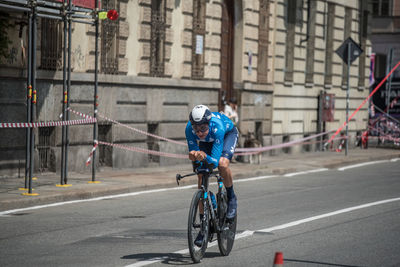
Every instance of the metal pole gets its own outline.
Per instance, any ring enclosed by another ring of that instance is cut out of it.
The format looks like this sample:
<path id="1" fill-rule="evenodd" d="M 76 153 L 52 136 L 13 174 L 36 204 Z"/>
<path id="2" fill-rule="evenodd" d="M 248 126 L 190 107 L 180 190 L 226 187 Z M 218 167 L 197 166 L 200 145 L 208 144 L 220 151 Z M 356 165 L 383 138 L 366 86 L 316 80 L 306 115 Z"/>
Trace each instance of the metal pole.
<path id="1" fill-rule="evenodd" d="M 62 107 L 63 121 L 67 120 L 66 119 L 66 100 L 67 94 L 66 89 L 67 91 L 66 72 L 66 64 L 67 42 L 67 23 L 66 10 L 67 0 L 64 0 L 63 5 L 64 3 L 64 7 L 63 22 L 64 30 L 63 61 L 63 88 L 62 103 L 63 101 Z M 62 133 L 61 154 L 61 174 L 60 185 L 64 185 L 65 167 L 65 157 L 64 159 L 65 153 L 65 126 L 62 126 Z"/>
<path id="2" fill-rule="evenodd" d="M 67 82 L 68 83 L 67 90 L 67 105 L 66 116 L 66 120 L 69 121 L 70 117 L 70 113 L 68 109 L 70 106 L 70 101 L 71 79 L 71 40 L 72 30 L 71 19 L 71 15 L 69 12 L 67 17 L 68 23 L 68 70 L 67 75 L 68 73 Z M 64 180 L 65 184 L 67 184 L 68 176 L 68 159 L 69 137 L 69 128 L 67 124 L 66 129 L 66 142 L 65 147 L 66 145 L 65 152 L 65 171 Z M 68 12 L 72 10 L 72 0 L 69 0 Z"/>
<path id="3" fill-rule="evenodd" d="M 95 78 L 94 91 L 94 118 L 97 118 L 97 106 L 98 106 L 97 102 L 98 94 L 97 96 L 98 86 L 98 50 L 99 28 L 98 7 L 98 0 L 95 0 L 95 53 L 95 70 L 94 74 Z M 95 180 L 96 174 L 96 151 L 95 149 L 93 153 L 92 164 L 92 181 L 93 183 L 96 179 Z M 98 136 L 97 128 L 98 126 L 97 119 L 93 127 L 93 136 L 94 142 L 98 139 L 97 134 Z"/>
<path id="4" fill-rule="evenodd" d="M 32 51 L 31 49 L 32 55 L 32 63 L 31 67 L 32 75 L 32 82 L 33 94 L 31 110 L 31 122 L 35 122 L 36 118 L 35 114 L 36 112 L 36 101 L 37 97 L 36 90 L 36 46 L 37 28 L 36 5 L 36 1 L 33 2 L 32 13 Z M 30 157 L 29 180 L 29 188 L 28 193 L 32 195 L 32 180 L 34 165 L 34 155 L 35 135 L 35 131 L 33 128 L 31 132 L 30 149 Z"/>
<path id="5" fill-rule="evenodd" d="M 390 99 L 391 91 L 391 87 L 392 77 L 393 75 L 391 74 L 388 79 L 388 81 L 386 85 L 387 99 L 387 115 L 389 115 L 390 106 L 391 102 Z M 388 73 L 391 69 L 393 56 L 393 48 L 390 48 L 389 56 L 388 69 Z"/>
<path id="6" fill-rule="evenodd" d="M 349 155 L 348 154 L 348 145 L 349 141 L 348 130 L 348 126 L 349 120 L 348 122 L 349 114 L 349 99 L 350 81 L 350 73 L 351 55 L 351 42 L 349 42 L 348 45 L 347 65 L 348 70 L 347 77 L 347 82 L 346 101 L 346 133 L 345 152 L 345 156 Z"/>
<path id="7" fill-rule="evenodd" d="M 318 96 L 318 116 L 317 129 L 317 133 L 321 133 L 322 131 L 322 114 L 323 104 L 322 100 L 323 96 L 323 91 L 321 90 Z M 323 136 L 319 136 L 321 137 L 318 137 L 318 141 L 320 141 L 318 147 L 317 151 L 322 151 L 323 147 L 322 141 L 324 137 Z"/>
<path id="8" fill-rule="evenodd" d="M 27 58 L 28 56 L 27 67 L 27 123 L 31 122 L 31 117 L 32 85 L 31 87 L 32 77 L 31 73 L 32 69 L 32 14 L 28 12 L 28 42 L 27 40 L 28 47 Z M 26 130 L 26 150 L 25 173 L 25 183 L 24 188 L 26 189 L 28 188 L 28 184 L 30 164 L 30 141 L 31 129 L 28 127 Z"/>

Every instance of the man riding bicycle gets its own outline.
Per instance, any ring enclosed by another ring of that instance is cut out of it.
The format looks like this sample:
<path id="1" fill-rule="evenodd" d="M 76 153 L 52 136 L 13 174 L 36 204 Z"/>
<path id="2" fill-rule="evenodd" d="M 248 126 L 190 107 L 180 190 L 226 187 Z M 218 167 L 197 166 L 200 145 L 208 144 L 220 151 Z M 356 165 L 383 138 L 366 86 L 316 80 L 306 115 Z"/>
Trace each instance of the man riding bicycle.
<path id="1" fill-rule="evenodd" d="M 220 175 L 224 178 L 223 182 L 227 192 L 228 204 L 227 219 L 231 220 L 235 218 L 237 210 L 237 200 L 233 188 L 233 180 L 231 171 L 229 165 L 234 153 L 238 138 L 238 131 L 231 120 L 226 116 L 217 112 L 211 112 L 207 106 L 203 105 L 198 105 L 194 107 L 189 116 L 189 121 L 187 124 L 185 132 L 189 150 L 189 159 L 193 161 L 200 161 L 205 160 L 210 164 L 218 168 Z M 198 246 L 201 246 L 204 237 L 200 232 L 194 243 Z M 198 175 L 198 188 L 201 188 L 201 183 L 202 175 Z M 199 218 L 202 218 L 202 213 Z"/>

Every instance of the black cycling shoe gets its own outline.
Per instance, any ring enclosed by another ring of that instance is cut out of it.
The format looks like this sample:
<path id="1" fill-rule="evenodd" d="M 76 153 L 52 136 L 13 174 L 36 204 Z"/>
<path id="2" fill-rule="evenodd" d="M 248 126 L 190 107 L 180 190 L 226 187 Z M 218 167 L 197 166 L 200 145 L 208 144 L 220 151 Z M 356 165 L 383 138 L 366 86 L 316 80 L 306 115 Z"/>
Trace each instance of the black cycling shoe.
<path id="1" fill-rule="evenodd" d="M 232 197 L 228 202 L 227 216 L 225 217 L 229 220 L 231 220 L 235 218 L 237 210 L 237 201 L 236 197 Z"/>
<path id="2" fill-rule="evenodd" d="M 202 247 L 204 237 L 202 233 L 200 231 L 194 242 L 194 244 L 198 247 Z"/>

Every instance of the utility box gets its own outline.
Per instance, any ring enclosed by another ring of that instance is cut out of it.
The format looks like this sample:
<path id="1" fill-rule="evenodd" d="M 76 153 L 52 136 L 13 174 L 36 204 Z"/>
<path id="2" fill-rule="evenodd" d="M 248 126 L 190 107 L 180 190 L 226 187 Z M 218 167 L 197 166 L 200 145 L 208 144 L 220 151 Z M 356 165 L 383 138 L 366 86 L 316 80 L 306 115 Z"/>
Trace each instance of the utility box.
<path id="1" fill-rule="evenodd" d="M 335 100 L 335 95 L 333 94 L 322 93 L 322 121 L 329 122 L 335 121 L 334 120 Z"/>

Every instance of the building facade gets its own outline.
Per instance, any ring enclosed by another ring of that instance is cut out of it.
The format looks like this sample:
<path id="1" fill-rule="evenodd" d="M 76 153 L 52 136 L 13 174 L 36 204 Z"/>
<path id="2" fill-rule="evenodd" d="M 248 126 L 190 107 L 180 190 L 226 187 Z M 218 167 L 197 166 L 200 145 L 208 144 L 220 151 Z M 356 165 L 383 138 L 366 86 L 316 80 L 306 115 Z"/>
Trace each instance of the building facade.
<path id="1" fill-rule="evenodd" d="M 372 52 L 374 57 L 374 68 L 373 85 L 377 85 L 400 60 L 400 0 L 384 1 L 379 1 L 377 0 L 373 2 L 372 16 L 371 33 Z M 398 67 L 393 73 L 381 90 L 373 96 L 373 103 L 376 107 L 375 117 L 380 116 L 389 105 L 388 111 L 392 118 L 397 119 L 397 124 L 400 117 L 400 103 L 398 100 L 400 97 L 400 70 Z"/>
<path id="2" fill-rule="evenodd" d="M 118 21 L 101 21 L 100 36 L 98 111 L 102 114 L 127 126 L 178 141 L 185 142 L 184 131 L 190 111 L 195 104 L 207 104 L 213 112 L 222 110 L 224 101 L 236 96 L 239 106 L 239 126 L 242 136 L 252 133 L 265 146 L 290 141 L 322 131 L 335 130 L 345 121 L 345 99 L 347 84 L 347 66 L 334 51 L 350 36 L 364 51 L 350 67 L 350 111 L 354 111 L 368 94 L 369 60 L 370 40 L 369 36 L 370 6 L 363 1 L 281 0 L 119 0 L 102 0 L 102 8 L 116 8 L 120 14 Z M 62 111 L 63 91 L 62 68 L 63 26 L 61 21 L 39 18 L 37 41 L 37 121 L 58 120 Z M 7 31 L 11 42 L 7 47 L 9 52 L 1 58 L 0 79 L 0 122 L 26 122 L 26 45 L 28 37 L 25 14 L 9 12 L 1 16 L 11 23 Z M 70 95 L 71 108 L 86 114 L 93 114 L 93 73 L 95 69 L 95 38 L 94 26 L 73 22 L 71 50 L 72 64 Z M 187 147 L 158 140 L 112 123 L 100 118 L 98 129 L 100 141 L 178 154 L 187 154 Z M 164 165 L 182 163 L 182 159 L 155 156 L 106 146 L 99 146 L 96 165 L 123 168 Z M 0 129 L 0 175 L 14 175 L 24 168 L 26 129 Z M 36 128 L 35 171 L 59 171 L 61 162 L 61 127 L 56 127 Z M 69 126 L 69 170 L 90 171 L 84 164 L 93 146 L 92 126 Z M 335 95 L 334 121 L 321 123 L 322 127 L 318 128 L 319 97 L 323 91 Z M 350 123 L 350 134 L 366 128 L 368 116 L 367 107 L 363 107 Z M 297 146 L 282 152 L 298 152 L 315 148 Z"/>

